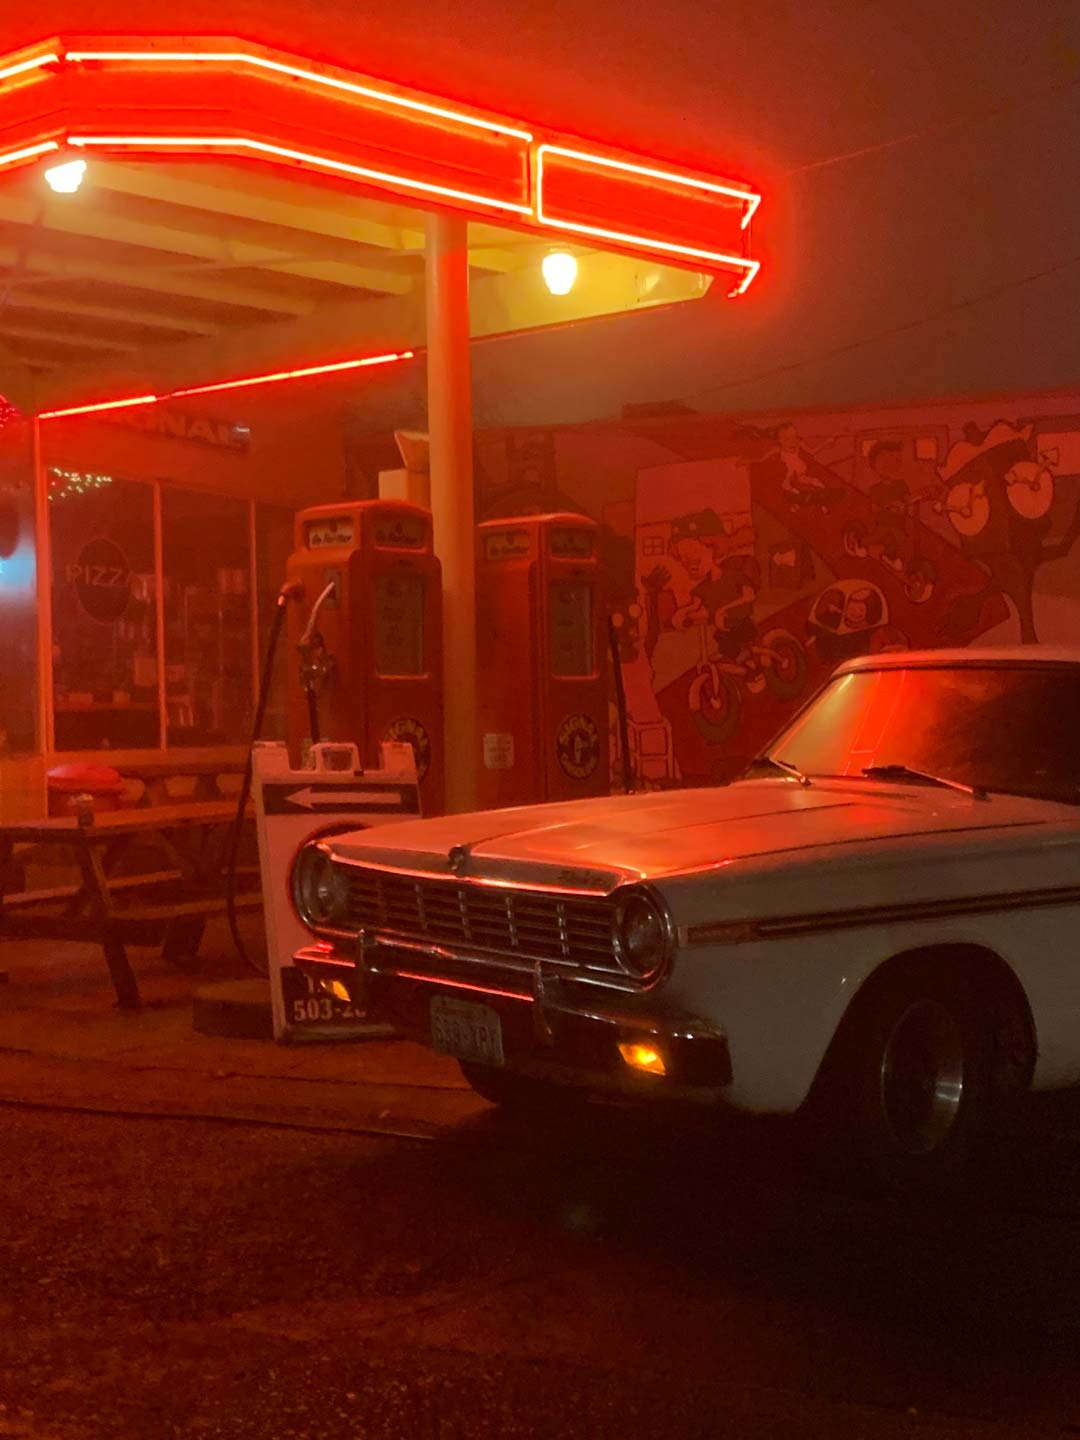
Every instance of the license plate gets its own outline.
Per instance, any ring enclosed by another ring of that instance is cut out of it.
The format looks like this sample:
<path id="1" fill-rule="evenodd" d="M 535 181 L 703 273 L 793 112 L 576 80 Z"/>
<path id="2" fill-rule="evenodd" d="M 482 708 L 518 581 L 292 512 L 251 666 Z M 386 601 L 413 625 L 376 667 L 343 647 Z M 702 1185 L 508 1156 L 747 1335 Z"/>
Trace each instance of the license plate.
<path id="1" fill-rule="evenodd" d="M 488 1006 L 441 996 L 431 998 L 430 1008 L 431 1026 L 434 1048 L 440 1053 L 480 1063 L 499 1066 L 504 1064 L 501 1024 L 498 1014 Z"/>

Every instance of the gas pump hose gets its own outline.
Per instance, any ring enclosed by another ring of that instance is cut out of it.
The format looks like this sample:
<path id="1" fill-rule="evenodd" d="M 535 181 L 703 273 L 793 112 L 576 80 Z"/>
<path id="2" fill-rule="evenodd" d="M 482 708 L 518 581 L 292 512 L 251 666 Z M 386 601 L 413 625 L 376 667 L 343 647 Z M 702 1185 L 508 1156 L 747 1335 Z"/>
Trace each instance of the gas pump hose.
<path id="1" fill-rule="evenodd" d="M 261 672 L 254 719 L 231 836 L 226 876 L 226 910 L 230 932 L 238 954 L 258 974 L 266 973 L 265 967 L 249 955 L 239 932 L 236 908 L 236 870 L 243 825 L 251 791 L 253 772 L 253 748 L 260 736 L 269 700 L 274 660 L 289 601 L 301 599 L 304 587 L 297 581 L 290 581 L 283 585 L 277 597 Z"/>

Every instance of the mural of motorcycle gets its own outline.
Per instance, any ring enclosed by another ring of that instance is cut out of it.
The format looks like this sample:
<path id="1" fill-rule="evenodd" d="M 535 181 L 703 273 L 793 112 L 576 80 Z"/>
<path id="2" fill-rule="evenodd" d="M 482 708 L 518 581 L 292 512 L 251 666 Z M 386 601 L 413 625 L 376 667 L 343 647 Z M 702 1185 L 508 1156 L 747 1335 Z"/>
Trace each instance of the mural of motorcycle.
<path id="1" fill-rule="evenodd" d="M 879 587 L 859 579 L 836 581 L 817 597 L 808 616 L 809 643 L 830 667 L 858 655 L 908 649 L 908 638 L 890 621 L 887 598 Z"/>
<path id="2" fill-rule="evenodd" d="M 936 566 L 921 552 L 921 528 L 918 517 L 919 506 L 925 501 L 936 498 L 939 487 L 932 487 L 914 493 L 903 500 L 878 508 L 873 521 L 867 524 L 856 521 L 845 528 L 843 542 L 845 555 L 862 559 L 871 556 L 884 566 L 894 571 L 903 584 L 907 598 L 917 604 L 924 604 L 933 597 L 937 579 Z"/>
<path id="3" fill-rule="evenodd" d="M 701 640 L 701 657 L 688 689 L 688 708 L 699 731 L 709 743 L 720 744 L 729 739 L 739 727 L 744 689 L 755 694 L 767 690 L 779 700 L 793 700 L 801 694 L 806 684 L 808 664 L 804 645 L 793 633 L 781 628 L 774 628 L 747 644 L 734 657 L 710 652 L 708 625 L 698 627 Z"/>

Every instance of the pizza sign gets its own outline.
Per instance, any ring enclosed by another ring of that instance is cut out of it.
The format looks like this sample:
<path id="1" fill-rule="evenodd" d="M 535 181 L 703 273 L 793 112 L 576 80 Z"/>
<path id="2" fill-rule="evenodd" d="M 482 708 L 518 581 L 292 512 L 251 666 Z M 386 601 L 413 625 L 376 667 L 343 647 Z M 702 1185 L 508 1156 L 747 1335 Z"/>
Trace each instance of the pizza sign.
<path id="1" fill-rule="evenodd" d="M 77 559 L 66 567 L 66 579 L 74 589 L 79 605 L 89 617 L 99 622 L 108 624 L 120 619 L 126 610 L 131 596 L 132 573 L 125 555 L 116 543 L 106 538 L 98 538 L 87 543 L 79 553 Z"/>

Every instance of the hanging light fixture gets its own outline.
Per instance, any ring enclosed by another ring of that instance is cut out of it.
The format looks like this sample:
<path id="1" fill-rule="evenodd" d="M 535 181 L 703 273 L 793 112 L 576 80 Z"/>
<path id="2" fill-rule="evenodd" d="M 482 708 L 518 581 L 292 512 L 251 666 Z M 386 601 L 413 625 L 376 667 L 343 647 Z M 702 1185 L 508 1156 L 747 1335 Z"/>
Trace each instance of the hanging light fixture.
<path id="1" fill-rule="evenodd" d="M 562 251 L 557 251 L 546 254 L 540 266 L 546 286 L 552 295 L 561 296 L 568 294 L 576 281 L 578 268 L 577 260 L 573 255 Z"/>
<path id="2" fill-rule="evenodd" d="M 82 159 L 73 159 L 48 168 L 44 171 L 45 180 L 53 191 L 58 194 L 74 194 L 80 187 L 87 171 L 87 162 Z"/>

